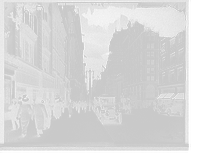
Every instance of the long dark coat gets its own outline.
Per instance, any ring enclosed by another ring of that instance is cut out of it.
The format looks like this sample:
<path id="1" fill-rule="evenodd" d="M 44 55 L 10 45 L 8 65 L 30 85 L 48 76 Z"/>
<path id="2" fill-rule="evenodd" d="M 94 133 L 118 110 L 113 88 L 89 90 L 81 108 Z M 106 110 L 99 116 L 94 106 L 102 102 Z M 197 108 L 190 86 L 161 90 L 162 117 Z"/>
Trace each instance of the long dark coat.
<path id="1" fill-rule="evenodd" d="M 34 116 L 36 127 L 38 130 L 44 130 L 45 128 L 45 118 L 49 117 L 48 116 L 47 112 L 44 105 L 42 103 L 40 104 L 35 104 L 33 107 L 34 112 Z"/>

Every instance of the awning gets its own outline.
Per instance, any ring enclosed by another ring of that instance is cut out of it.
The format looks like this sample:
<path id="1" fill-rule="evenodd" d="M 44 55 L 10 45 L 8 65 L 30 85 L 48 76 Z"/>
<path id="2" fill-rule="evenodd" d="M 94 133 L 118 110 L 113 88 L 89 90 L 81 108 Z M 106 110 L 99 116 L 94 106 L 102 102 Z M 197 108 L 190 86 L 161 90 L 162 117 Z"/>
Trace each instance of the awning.
<path id="1" fill-rule="evenodd" d="M 184 93 L 179 93 L 174 97 L 172 98 L 174 99 L 185 99 L 185 97 Z"/>
<path id="2" fill-rule="evenodd" d="M 163 98 L 166 94 L 161 94 L 156 98 L 159 99 Z"/>
<path id="3" fill-rule="evenodd" d="M 166 94 L 164 98 L 168 98 L 168 99 L 173 97 L 174 95 L 174 93 L 170 93 Z"/>

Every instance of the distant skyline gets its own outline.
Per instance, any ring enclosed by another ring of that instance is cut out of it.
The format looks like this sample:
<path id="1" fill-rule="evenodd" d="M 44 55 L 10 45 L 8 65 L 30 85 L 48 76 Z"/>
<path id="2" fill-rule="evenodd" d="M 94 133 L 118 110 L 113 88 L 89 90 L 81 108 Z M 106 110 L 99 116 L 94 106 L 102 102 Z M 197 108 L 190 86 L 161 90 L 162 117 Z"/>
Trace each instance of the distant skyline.
<path id="1" fill-rule="evenodd" d="M 115 29 L 120 30 L 122 28 L 126 28 L 128 21 L 132 22 L 137 21 L 155 32 L 159 33 L 160 36 L 165 37 L 174 37 L 178 33 L 184 30 L 186 25 L 185 14 L 184 12 L 181 12 L 171 7 L 161 7 L 141 8 L 137 8 L 138 3 L 117 3 L 105 4 L 105 6 L 99 6 L 91 5 L 91 3 L 80 4 L 75 5 L 79 8 L 79 12 L 81 20 L 81 24 L 83 36 L 83 40 L 85 45 L 84 54 L 87 58 L 83 58 L 87 65 L 86 69 L 93 69 L 96 73 L 95 77 L 101 73 L 102 69 L 102 65 L 106 66 L 109 50 L 109 44 Z M 184 8 L 184 3 L 179 3 L 180 7 Z"/>

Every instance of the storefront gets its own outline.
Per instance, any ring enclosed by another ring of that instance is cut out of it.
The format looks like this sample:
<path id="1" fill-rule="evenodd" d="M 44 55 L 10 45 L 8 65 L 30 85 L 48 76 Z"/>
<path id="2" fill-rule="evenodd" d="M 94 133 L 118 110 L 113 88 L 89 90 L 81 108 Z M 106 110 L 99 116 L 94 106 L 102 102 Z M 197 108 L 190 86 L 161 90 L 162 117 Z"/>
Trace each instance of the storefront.
<path id="1" fill-rule="evenodd" d="M 52 99 L 53 95 L 54 97 L 55 89 L 55 81 L 53 77 L 45 73 L 43 73 L 40 71 L 35 71 L 34 75 L 33 73 L 28 73 L 24 71 L 17 71 L 16 74 L 16 96 L 18 97 L 23 95 L 24 94 L 28 95 L 28 96 L 31 102 L 32 101 L 38 97 L 45 100 L 48 98 L 48 99 Z"/>
<path id="2" fill-rule="evenodd" d="M 8 110 L 8 108 L 11 103 L 13 98 L 15 98 L 15 83 L 14 79 L 15 71 L 17 68 L 15 66 L 7 64 L 8 63 L 5 63 L 4 74 L 4 111 L 7 112 Z"/>

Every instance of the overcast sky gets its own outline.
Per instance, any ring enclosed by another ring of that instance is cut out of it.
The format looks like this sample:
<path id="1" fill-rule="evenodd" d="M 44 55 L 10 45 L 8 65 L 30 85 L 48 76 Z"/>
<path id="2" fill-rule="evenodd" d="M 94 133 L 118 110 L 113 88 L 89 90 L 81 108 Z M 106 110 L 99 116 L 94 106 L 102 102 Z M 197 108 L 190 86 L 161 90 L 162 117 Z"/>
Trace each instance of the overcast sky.
<path id="1" fill-rule="evenodd" d="M 159 33 L 160 36 L 167 37 L 172 37 L 181 31 L 185 30 L 185 14 L 171 7 L 143 8 L 138 8 L 136 3 L 122 4 L 123 3 L 117 4 L 111 4 L 103 6 L 93 6 L 90 4 L 85 3 L 83 4 L 78 4 L 79 11 L 81 19 L 82 31 L 84 35 L 83 39 L 85 46 L 84 54 L 87 58 L 84 59 L 87 64 L 87 69 L 91 68 L 95 70 L 97 76 L 102 70 L 101 65 L 107 66 L 106 65 L 108 54 L 109 44 L 113 34 L 116 28 L 118 29 L 125 28 L 127 23 L 130 19 L 131 22 L 137 21 L 145 26 L 150 28 L 154 31 Z"/>

